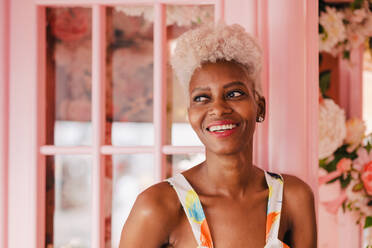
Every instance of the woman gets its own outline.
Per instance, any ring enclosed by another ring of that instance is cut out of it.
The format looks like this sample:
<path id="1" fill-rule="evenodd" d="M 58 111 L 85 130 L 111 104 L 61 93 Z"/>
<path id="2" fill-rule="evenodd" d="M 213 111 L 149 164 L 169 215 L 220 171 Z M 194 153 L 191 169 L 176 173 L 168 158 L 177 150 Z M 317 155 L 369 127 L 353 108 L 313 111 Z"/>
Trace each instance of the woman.
<path id="1" fill-rule="evenodd" d="M 172 61 L 172 65 L 178 79 L 187 87 L 189 100 L 188 113 L 190 124 L 206 148 L 206 161 L 163 182 L 150 187 L 139 195 L 125 224 L 122 233 L 120 248 L 199 247 L 210 247 L 228 248 L 233 247 L 272 248 L 276 247 L 307 248 L 316 248 L 316 226 L 313 195 L 311 190 L 304 182 L 293 176 L 265 172 L 252 164 L 253 136 L 256 122 L 262 122 L 265 117 L 265 100 L 262 96 L 259 77 L 261 68 L 262 54 L 258 43 L 238 25 L 229 26 L 221 24 L 215 26 L 206 26 L 187 32 L 180 37 Z"/>

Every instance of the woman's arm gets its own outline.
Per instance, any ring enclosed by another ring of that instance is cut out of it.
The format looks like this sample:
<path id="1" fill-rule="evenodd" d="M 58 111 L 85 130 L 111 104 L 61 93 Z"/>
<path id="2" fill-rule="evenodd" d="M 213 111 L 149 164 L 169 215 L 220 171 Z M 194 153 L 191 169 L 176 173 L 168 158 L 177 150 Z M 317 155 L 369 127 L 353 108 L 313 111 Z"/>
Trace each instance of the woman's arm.
<path id="1" fill-rule="evenodd" d="M 286 204 L 287 211 L 290 222 L 290 240 L 291 248 L 317 248 L 317 235 L 316 218 L 314 202 L 314 196 L 312 191 L 310 187 L 304 182 L 296 177 L 292 176 L 286 176 L 284 179 L 284 204 Z"/>
<path id="2" fill-rule="evenodd" d="M 159 248 L 168 242 L 169 235 L 175 223 L 177 211 L 176 212 L 177 205 L 172 202 L 173 195 L 167 182 L 163 182 L 147 189 L 139 195 L 122 230 L 119 248 Z"/>

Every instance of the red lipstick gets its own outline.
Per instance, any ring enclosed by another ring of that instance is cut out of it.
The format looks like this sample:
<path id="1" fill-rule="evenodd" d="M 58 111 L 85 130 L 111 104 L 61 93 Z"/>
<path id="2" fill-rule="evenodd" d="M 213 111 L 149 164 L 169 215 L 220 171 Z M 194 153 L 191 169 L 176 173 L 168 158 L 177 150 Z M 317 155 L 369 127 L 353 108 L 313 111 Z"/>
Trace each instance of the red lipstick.
<path id="1" fill-rule="evenodd" d="M 236 130 L 239 125 L 235 122 L 232 120 L 227 120 L 229 119 L 225 120 L 215 121 L 209 124 L 208 123 L 207 130 L 208 132 L 213 135 L 219 138 L 226 137 L 227 137 L 233 134 Z M 232 124 L 236 125 L 231 129 L 226 129 L 218 131 L 210 131 L 210 128 L 214 126 L 229 125 L 231 124 Z"/>

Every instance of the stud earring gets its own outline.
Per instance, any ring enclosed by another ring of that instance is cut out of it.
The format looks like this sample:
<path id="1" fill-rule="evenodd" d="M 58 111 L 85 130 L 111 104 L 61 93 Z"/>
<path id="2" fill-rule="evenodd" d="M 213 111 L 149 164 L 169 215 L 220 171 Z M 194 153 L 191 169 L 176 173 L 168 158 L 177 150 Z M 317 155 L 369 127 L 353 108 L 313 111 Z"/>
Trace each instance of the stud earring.
<path id="1" fill-rule="evenodd" d="M 262 116 L 259 116 L 257 120 L 259 122 L 263 122 L 263 120 L 264 120 Z"/>

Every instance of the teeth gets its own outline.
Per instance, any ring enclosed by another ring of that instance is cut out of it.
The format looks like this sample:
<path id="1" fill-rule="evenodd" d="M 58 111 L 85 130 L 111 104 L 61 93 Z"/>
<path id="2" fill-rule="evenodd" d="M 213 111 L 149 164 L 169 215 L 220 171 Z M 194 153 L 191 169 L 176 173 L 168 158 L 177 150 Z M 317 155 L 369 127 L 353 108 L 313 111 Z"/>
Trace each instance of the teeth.
<path id="1" fill-rule="evenodd" d="M 218 131 L 222 131 L 232 129 L 236 127 L 238 125 L 234 124 L 229 124 L 225 125 L 221 125 L 213 126 L 209 127 L 209 130 L 212 132 Z"/>

